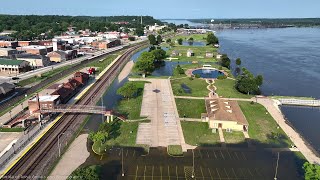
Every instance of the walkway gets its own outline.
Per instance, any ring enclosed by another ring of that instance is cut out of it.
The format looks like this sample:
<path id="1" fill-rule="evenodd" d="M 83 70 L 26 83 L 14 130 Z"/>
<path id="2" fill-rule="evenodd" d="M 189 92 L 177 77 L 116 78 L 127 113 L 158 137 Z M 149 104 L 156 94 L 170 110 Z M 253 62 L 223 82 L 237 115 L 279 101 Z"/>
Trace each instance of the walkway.
<path id="1" fill-rule="evenodd" d="M 175 101 L 171 87 L 170 80 L 166 79 L 143 79 L 152 82 L 145 84 L 142 104 L 141 111 L 140 115 L 148 117 L 151 121 L 150 126 L 145 123 L 141 124 L 138 129 L 137 140 L 136 144 L 141 144 L 145 143 L 150 142 L 149 146 L 156 147 L 161 146 L 166 147 L 169 145 L 181 145 L 184 151 L 186 151 L 186 146 L 176 106 Z"/>
<path id="2" fill-rule="evenodd" d="M 221 144 L 222 144 L 222 147 L 226 147 L 225 139 L 224 136 L 222 128 L 218 128 L 218 132 Z"/>
<path id="3" fill-rule="evenodd" d="M 87 149 L 87 140 L 88 134 L 83 134 L 78 137 L 72 143 L 65 153 L 48 178 L 48 180 L 64 180 L 76 169 L 82 164 L 86 161 L 90 154 Z"/>

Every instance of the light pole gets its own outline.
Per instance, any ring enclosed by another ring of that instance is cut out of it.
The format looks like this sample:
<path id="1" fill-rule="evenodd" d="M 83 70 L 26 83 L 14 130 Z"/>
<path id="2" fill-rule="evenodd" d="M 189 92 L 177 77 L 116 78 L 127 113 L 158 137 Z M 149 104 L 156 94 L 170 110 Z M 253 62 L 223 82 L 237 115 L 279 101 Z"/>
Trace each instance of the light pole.
<path id="1" fill-rule="evenodd" d="M 62 133 L 58 135 L 58 146 L 59 154 L 59 158 L 61 156 L 61 152 L 60 147 L 61 149 L 60 142 L 60 136 L 66 133 Z"/>
<path id="2" fill-rule="evenodd" d="M 122 176 L 125 176 L 124 172 L 124 168 L 123 163 L 124 165 L 123 154 L 123 147 L 122 150 Z"/>
<path id="3" fill-rule="evenodd" d="M 103 100 L 103 94 L 101 97 L 102 107 L 104 107 Z M 104 114 L 102 114 L 102 125 L 104 121 Z"/>
<path id="4" fill-rule="evenodd" d="M 15 147 L 14 149 L 15 143 L 13 143 L 12 146 L 14 153 L 15 154 L 16 154 Z"/>
<path id="5" fill-rule="evenodd" d="M 192 149 L 193 162 L 192 171 L 192 176 L 190 177 L 194 178 L 195 177 L 194 174 L 194 150 Z"/>
<path id="6" fill-rule="evenodd" d="M 277 155 L 277 159 L 276 170 L 274 180 L 277 180 L 278 167 L 279 161 L 279 151 Z"/>
<path id="7" fill-rule="evenodd" d="M 10 116 L 10 120 L 12 120 L 12 118 L 11 111 L 12 113 L 11 109 L 9 112 Z"/>

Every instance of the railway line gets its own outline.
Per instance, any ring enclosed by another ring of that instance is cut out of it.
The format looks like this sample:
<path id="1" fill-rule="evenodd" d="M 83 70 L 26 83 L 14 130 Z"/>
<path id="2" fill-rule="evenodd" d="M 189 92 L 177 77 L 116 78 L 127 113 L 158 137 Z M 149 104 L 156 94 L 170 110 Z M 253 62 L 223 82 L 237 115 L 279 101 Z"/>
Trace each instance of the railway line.
<path id="1" fill-rule="evenodd" d="M 66 113 L 53 125 L 47 133 L 42 136 L 42 138 L 37 141 L 25 155 L 18 160 L 5 174 L 2 178 L 5 179 L 28 179 L 26 178 L 39 179 L 45 177 L 49 170 L 51 165 L 57 160 L 58 149 L 57 147 L 68 142 L 72 137 L 72 135 L 68 136 L 68 132 L 75 132 L 80 126 L 84 120 L 87 115 L 81 114 L 76 114 Z M 133 47 L 129 48 L 118 60 L 117 62 L 113 64 L 107 72 L 99 79 L 95 83 L 75 104 L 82 105 L 91 105 L 98 101 L 100 97 L 118 74 L 124 66 L 134 52 L 138 49 L 146 45 L 147 44 L 140 44 Z M 59 138 L 62 139 L 59 144 Z M 63 135 L 65 137 L 63 140 Z"/>

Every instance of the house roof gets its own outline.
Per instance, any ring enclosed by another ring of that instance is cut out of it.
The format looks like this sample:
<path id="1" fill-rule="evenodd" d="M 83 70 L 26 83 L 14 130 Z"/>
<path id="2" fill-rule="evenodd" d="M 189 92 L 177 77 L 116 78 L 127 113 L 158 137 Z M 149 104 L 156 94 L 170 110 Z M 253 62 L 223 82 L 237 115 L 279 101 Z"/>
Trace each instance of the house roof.
<path id="1" fill-rule="evenodd" d="M 229 121 L 233 121 L 239 123 L 237 124 L 245 125 L 249 125 L 237 102 L 238 101 L 231 101 L 223 99 L 217 98 L 214 98 L 210 99 L 206 99 L 206 108 L 208 116 L 210 120 Z"/>
<path id="2" fill-rule="evenodd" d="M 45 56 L 41 55 L 38 55 L 26 53 L 21 53 L 23 54 L 17 54 L 16 57 L 18 58 L 33 59 L 45 59 Z"/>
<path id="3" fill-rule="evenodd" d="M 0 58 L 0 65 L 20 65 L 24 62 L 26 61 L 20 60 L 12 60 L 8 59 Z"/>
<path id="4" fill-rule="evenodd" d="M 5 83 L 1 83 L 0 86 L 0 94 L 5 94 L 9 92 L 14 89 L 15 89 L 15 85 L 13 84 L 8 83 L 4 82 Z"/>

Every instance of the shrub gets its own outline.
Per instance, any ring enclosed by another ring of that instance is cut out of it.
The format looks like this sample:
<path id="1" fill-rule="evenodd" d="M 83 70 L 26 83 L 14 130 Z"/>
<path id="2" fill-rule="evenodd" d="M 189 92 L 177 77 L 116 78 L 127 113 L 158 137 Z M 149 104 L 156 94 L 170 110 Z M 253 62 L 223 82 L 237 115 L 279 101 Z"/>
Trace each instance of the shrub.
<path id="1" fill-rule="evenodd" d="M 223 75 L 222 76 L 218 76 L 218 78 L 216 79 L 222 80 L 227 78 L 227 76 Z"/>
<path id="2" fill-rule="evenodd" d="M 201 75 L 197 74 L 196 73 L 195 78 L 200 78 L 200 76 Z"/>

